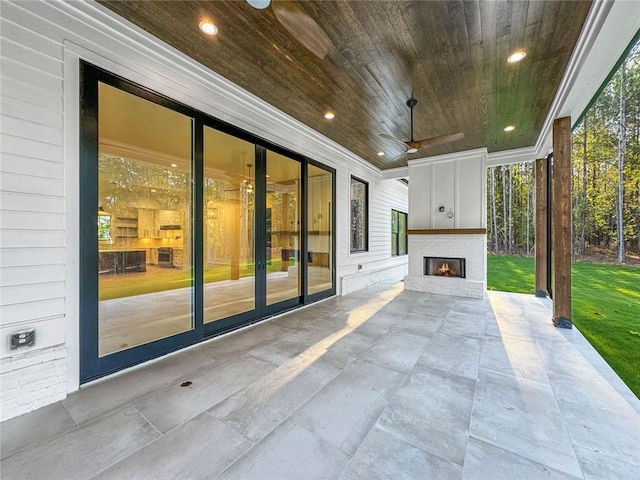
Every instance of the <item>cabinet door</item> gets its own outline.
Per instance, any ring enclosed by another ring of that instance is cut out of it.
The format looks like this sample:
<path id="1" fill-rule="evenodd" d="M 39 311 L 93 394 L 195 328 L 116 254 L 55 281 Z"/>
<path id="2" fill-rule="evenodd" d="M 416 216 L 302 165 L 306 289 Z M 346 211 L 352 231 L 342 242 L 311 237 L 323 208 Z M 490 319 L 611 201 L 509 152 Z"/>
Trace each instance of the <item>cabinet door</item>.
<path id="1" fill-rule="evenodd" d="M 138 209 L 138 238 L 159 238 L 158 230 L 155 225 L 155 211 L 151 209 Z"/>

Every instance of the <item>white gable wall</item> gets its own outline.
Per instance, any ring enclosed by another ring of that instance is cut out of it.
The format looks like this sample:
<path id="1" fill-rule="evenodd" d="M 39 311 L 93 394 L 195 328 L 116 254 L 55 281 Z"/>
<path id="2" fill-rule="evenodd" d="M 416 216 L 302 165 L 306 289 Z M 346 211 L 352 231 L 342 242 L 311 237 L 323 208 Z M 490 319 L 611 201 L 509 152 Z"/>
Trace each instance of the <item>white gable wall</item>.
<path id="1" fill-rule="evenodd" d="M 1 54 L 0 83 L 1 104 L 0 255 L 0 401 L 2 406 L 0 421 L 61 399 L 79 387 L 79 280 L 78 264 L 79 84 L 78 61 L 83 59 L 222 120 L 337 169 L 337 286 L 339 295 L 344 282 L 344 293 L 381 279 L 400 279 L 406 274 L 407 257 L 390 258 L 390 212 L 392 208 L 407 212 L 407 187 L 396 180 L 383 180 L 380 171 L 332 142 L 92 2 L 1 1 Z M 369 253 L 349 253 L 349 198 L 351 174 L 369 182 Z M 27 328 L 36 328 L 36 346 L 12 351 L 8 349 L 8 334 Z"/>

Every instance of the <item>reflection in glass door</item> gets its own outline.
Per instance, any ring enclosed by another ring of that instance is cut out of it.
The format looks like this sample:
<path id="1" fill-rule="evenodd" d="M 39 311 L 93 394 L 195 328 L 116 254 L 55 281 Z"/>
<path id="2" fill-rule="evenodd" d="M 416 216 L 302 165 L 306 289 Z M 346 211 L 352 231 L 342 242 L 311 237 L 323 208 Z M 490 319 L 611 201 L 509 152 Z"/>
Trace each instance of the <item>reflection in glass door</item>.
<path id="1" fill-rule="evenodd" d="M 333 234 L 332 230 L 333 216 L 332 204 L 333 198 L 333 173 L 309 163 L 308 167 L 307 186 L 307 241 L 308 249 L 307 286 L 309 295 L 329 290 L 333 287 Z"/>
<path id="2" fill-rule="evenodd" d="M 255 291 L 255 267 L 254 256 L 255 222 L 254 218 L 255 202 L 255 148 L 252 144 L 205 126 L 204 131 L 204 176 L 203 209 L 204 315 L 204 323 L 210 322 L 252 311 L 256 308 Z"/>
<path id="3" fill-rule="evenodd" d="M 98 83 L 98 202 L 97 208 L 98 288 L 98 356 L 102 357 L 188 331 L 193 329 L 193 274 L 191 266 L 192 234 L 192 118 L 103 83 Z"/>
<path id="4" fill-rule="evenodd" d="M 301 163 L 272 151 L 267 150 L 266 158 L 266 304 L 268 305 L 295 298 L 299 298 L 301 294 L 300 231 L 300 207 Z"/>

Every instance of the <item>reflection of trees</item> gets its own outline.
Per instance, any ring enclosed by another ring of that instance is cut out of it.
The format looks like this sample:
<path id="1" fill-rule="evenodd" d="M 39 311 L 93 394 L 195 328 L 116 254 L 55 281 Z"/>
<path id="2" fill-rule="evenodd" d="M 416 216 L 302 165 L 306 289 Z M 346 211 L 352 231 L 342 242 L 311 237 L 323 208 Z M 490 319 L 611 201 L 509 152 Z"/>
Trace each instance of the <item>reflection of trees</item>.
<path id="1" fill-rule="evenodd" d="M 137 208 L 150 208 L 149 203 L 154 203 L 154 208 L 170 210 L 185 210 L 189 205 L 189 191 L 190 173 L 174 168 L 169 168 L 159 165 L 105 153 L 101 153 L 99 157 L 99 195 L 100 203 L 104 209 L 117 216 L 137 216 Z"/>

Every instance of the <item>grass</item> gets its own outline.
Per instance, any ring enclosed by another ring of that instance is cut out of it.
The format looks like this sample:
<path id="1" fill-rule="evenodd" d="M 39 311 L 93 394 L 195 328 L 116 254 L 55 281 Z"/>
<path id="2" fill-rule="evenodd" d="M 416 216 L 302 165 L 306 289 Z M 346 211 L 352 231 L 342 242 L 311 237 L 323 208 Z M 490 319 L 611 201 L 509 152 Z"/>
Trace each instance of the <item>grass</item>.
<path id="1" fill-rule="evenodd" d="M 149 271 L 142 273 L 128 273 L 124 275 L 106 275 L 100 277 L 99 300 L 106 300 L 158 292 L 192 286 L 192 278 L 190 269 L 176 269 L 156 268 L 153 272 Z M 230 279 L 231 265 L 215 265 L 206 267 L 204 271 L 204 282 L 208 283 Z M 253 263 L 245 263 L 240 265 L 240 277 L 252 276 L 254 272 Z M 268 273 L 281 271 L 281 260 L 272 260 L 267 266 Z"/>
<path id="2" fill-rule="evenodd" d="M 572 321 L 589 341 L 636 395 L 640 398 L 640 268 L 618 265 L 575 262 L 572 265 Z M 488 255 L 488 289 L 493 290 L 526 293 L 534 293 L 534 258 Z"/>

